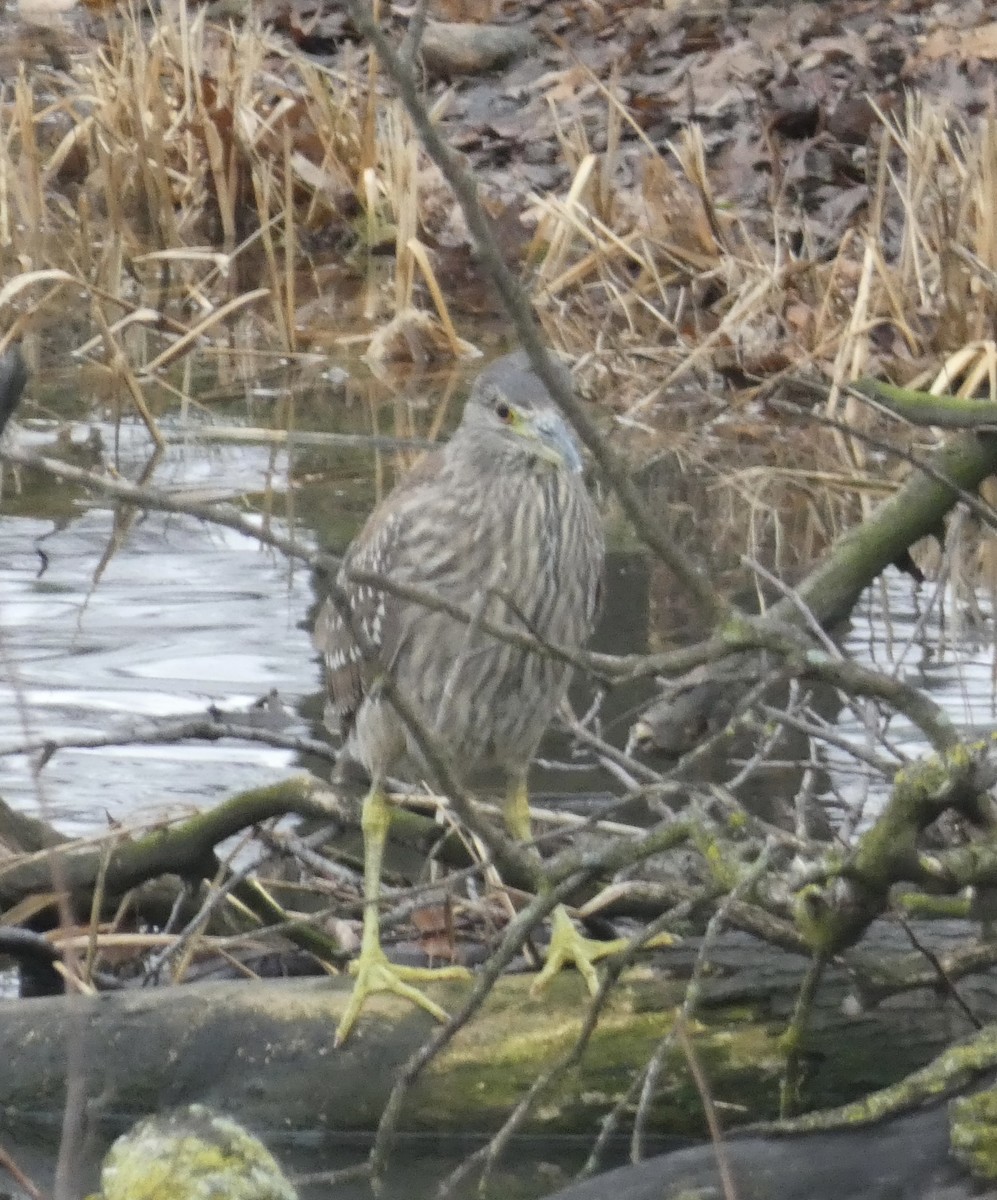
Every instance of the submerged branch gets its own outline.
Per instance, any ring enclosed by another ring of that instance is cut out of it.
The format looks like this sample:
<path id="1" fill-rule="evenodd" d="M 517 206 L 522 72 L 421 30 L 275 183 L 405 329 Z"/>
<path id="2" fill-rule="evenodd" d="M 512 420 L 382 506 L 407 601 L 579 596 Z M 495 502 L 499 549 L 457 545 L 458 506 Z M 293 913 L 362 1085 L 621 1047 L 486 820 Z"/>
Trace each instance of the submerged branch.
<path id="1" fill-rule="evenodd" d="M 0 758 L 38 754 L 42 756 L 43 764 L 60 751 L 68 749 L 94 749 L 133 745 L 162 745 L 183 741 L 217 741 L 228 738 L 262 744 L 300 754 L 309 754 L 334 764 L 338 757 L 334 748 L 325 741 L 240 722 L 238 716 L 247 714 L 224 714 L 217 717 L 210 713 L 203 717 L 157 720 L 147 719 L 140 725 L 110 733 L 86 736 L 44 737 L 32 739 L 0 748 Z"/>
<path id="2" fill-rule="evenodd" d="M 138 485 L 129 481 L 77 467 L 60 460 L 4 445 L 0 450 L 0 462 L 43 472 L 57 480 L 79 485 L 117 502 L 140 508 L 184 515 L 225 527 L 278 550 L 290 558 L 328 569 L 329 557 L 317 553 L 299 540 L 265 525 L 260 520 L 237 511 L 229 501 L 202 503 L 186 500 L 162 490 Z"/>

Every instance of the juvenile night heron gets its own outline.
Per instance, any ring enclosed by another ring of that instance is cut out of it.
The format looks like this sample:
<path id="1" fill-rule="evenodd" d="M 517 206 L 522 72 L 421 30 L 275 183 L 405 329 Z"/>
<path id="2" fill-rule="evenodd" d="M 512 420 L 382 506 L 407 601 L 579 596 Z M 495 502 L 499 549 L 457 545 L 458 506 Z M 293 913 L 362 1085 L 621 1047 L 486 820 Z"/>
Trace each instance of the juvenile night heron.
<path id="1" fill-rule="evenodd" d="M 355 989 L 337 1031 L 337 1045 L 346 1037 L 370 991 L 394 990 L 444 1020 L 446 1013 L 408 981 L 468 976 L 464 968 L 412 968 L 389 964 L 380 946 L 378 904 L 382 855 L 390 819 L 383 778 L 403 760 L 426 776 L 416 737 L 385 693 L 384 678 L 431 735 L 457 781 L 471 787 L 483 771 L 505 779 L 505 819 L 513 837 L 531 839 L 526 779 L 529 763 L 568 686 L 570 671 L 564 664 L 490 636 L 479 627 L 483 617 L 523 628 L 542 640 L 572 649 L 581 648 L 591 634 L 599 600 L 605 548 L 600 519 L 583 481 L 581 456 L 575 439 L 523 353 L 501 358 L 478 377 L 455 435 L 444 447 L 426 456 L 377 507 L 346 552 L 338 579 L 338 598 L 325 601 L 316 625 L 315 640 L 325 659 L 330 715 L 344 736 L 344 761 L 359 765 L 371 781 L 361 814 L 365 846 L 365 913 Z M 615 946 L 583 939 L 562 907 L 555 911 L 548 961 L 537 982 L 543 984 L 566 962 L 575 962 L 593 991 L 598 984 L 593 962 Z M 352 572 L 366 572 L 425 589 L 471 614 L 469 623 L 351 578 Z"/>

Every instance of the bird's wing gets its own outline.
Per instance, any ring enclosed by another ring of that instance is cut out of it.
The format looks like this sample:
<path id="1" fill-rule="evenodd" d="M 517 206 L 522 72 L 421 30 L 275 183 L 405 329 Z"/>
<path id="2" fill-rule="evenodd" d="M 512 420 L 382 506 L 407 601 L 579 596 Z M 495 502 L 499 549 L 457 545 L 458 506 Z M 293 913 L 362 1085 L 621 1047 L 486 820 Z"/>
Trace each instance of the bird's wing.
<path id="1" fill-rule="evenodd" d="M 315 623 L 313 642 L 324 657 L 327 692 L 327 722 L 345 734 L 374 681 L 386 666 L 390 655 L 393 597 L 375 587 L 353 581 L 350 572 L 356 570 L 388 576 L 395 570 L 410 544 L 409 533 L 421 510 L 418 494 L 439 472 L 441 451 L 425 455 L 376 508 L 345 553 L 333 593 L 323 603 Z"/>

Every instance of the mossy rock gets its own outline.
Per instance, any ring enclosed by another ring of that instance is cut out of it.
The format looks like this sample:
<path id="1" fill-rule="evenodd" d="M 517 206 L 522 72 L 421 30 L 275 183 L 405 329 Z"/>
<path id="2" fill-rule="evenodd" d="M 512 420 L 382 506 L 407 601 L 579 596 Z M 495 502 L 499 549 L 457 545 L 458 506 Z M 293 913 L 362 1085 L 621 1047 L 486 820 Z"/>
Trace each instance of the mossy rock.
<path id="1" fill-rule="evenodd" d="M 104 1161 L 101 1174 L 101 1192 L 87 1200 L 276 1200 L 297 1200 L 297 1194 L 266 1147 L 238 1123 L 200 1104 L 145 1119 L 113 1143 Z"/>

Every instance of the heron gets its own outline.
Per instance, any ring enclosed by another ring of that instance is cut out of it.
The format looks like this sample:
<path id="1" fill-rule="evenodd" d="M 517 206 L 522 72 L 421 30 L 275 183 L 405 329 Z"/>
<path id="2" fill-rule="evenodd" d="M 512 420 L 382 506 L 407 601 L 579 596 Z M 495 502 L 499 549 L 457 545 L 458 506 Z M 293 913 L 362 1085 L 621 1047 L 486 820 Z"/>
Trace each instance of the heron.
<path id="1" fill-rule="evenodd" d="M 504 781 L 503 818 L 513 838 L 533 844 L 526 774 L 540 741 L 566 695 L 572 670 L 562 659 L 503 640 L 480 628 L 482 617 L 522 628 L 543 642 L 571 650 L 582 649 L 592 632 L 600 604 L 605 552 L 601 516 L 585 485 L 581 452 L 575 436 L 522 351 L 496 360 L 477 377 L 453 438 L 421 460 L 376 507 L 344 554 L 334 594 L 325 600 L 316 622 L 315 641 L 325 660 L 328 720 L 344 737 L 339 769 L 358 767 L 368 785 L 360 817 L 364 840 L 364 913 L 360 954 L 351 967 L 357 981 L 335 1034 L 341 1045 L 371 992 L 388 990 L 407 998 L 441 1020 L 448 1014 L 415 985 L 430 979 L 469 978 L 464 967 L 421 968 L 390 963 L 381 946 L 378 904 L 383 854 L 392 814 L 384 778 L 403 763 L 425 778 L 426 765 L 419 738 L 390 696 L 402 697 L 462 787 L 484 773 Z M 543 989 L 564 964 L 575 964 L 593 993 L 599 985 L 594 963 L 619 946 L 584 938 L 561 905 L 552 912 L 551 944 L 533 990 Z M 370 578 L 417 586 L 471 614 L 469 621 L 380 588 Z"/>

